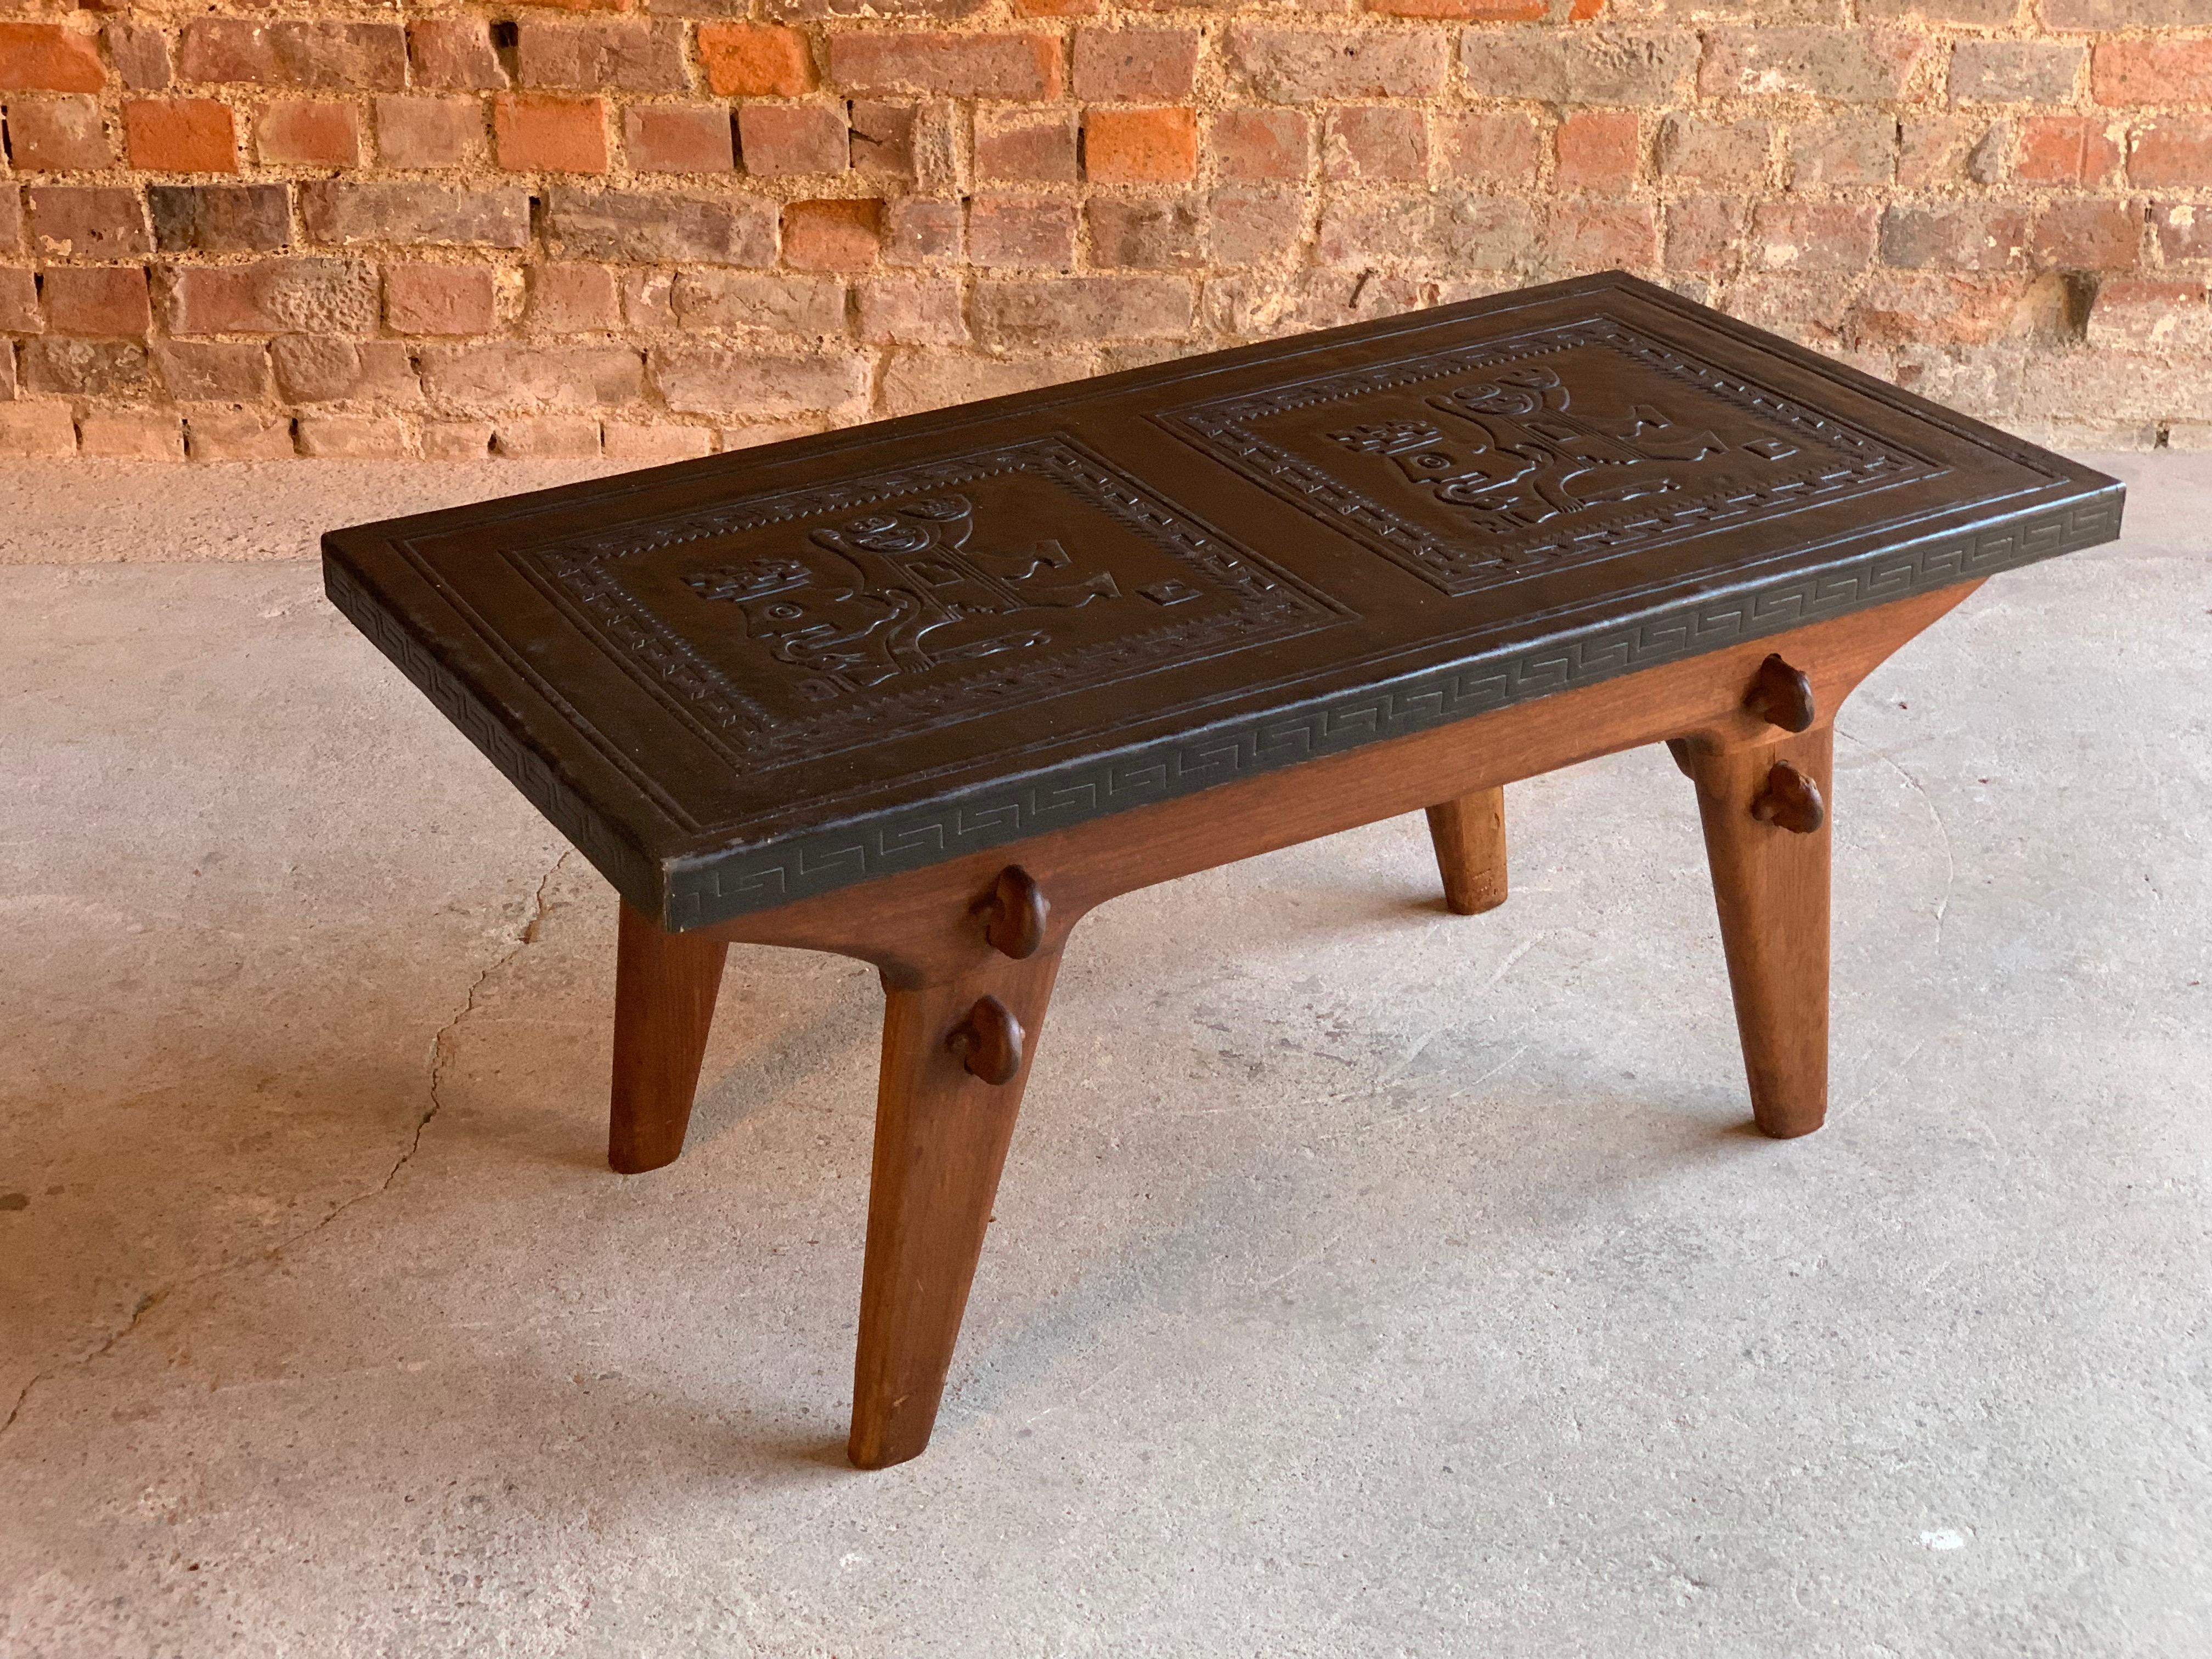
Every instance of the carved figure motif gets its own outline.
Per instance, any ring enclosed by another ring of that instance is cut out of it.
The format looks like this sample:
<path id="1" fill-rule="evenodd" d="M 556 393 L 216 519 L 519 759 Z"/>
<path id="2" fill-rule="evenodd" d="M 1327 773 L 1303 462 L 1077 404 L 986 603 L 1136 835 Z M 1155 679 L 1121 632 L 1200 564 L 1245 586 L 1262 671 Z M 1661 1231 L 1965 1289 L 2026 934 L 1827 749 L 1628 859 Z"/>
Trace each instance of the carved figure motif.
<path id="1" fill-rule="evenodd" d="M 956 661 L 1047 645 L 1052 636 L 1037 625 L 1003 626 L 1004 619 L 1024 612 L 1073 608 L 1121 596 L 1110 572 L 1073 575 L 1073 558 L 1056 539 L 1041 538 L 1025 551 L 972 550 L 973 505 L 966 495 L 950 494 L 905 502 L 810 532 L 809 539 L 828 558 L 766 557 L 692 574 L 685 583 L 706 599 L 738 603 L 746 617 L 748 637 L 765 641 L 777 659 L 809 671 L 808 694 L 823 698 Z"/>

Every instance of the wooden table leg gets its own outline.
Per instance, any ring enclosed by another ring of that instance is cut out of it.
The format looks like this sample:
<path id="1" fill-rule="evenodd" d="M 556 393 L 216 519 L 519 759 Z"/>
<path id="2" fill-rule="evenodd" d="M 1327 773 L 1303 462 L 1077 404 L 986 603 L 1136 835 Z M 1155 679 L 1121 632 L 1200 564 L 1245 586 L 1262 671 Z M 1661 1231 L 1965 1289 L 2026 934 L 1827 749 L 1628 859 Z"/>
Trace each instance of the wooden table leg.
<path id="1" fill-rule="evenodd" d="M 1832 730 L 1826 722 L 1800 734 L 1738 749 L 1688 745 L 1686 764 L 1695 781 L 1755 1119 L 1761 1131 L 1778 1139 L 1805 1134 L 1820 1127 L 1826 1109 L 1830 957 L 1830 830 L 1826 805 L 1832 781 Z"/>
<path id="2" fill-rule="evenodd" d="M 1496 787 L 1426 808 L 1426 815 L 1449 910 L 1461 915 L 1480 914 L 1503 905 L 1508 894 L 1504 789 Z"/>
<path id="3" fill-rule="evenodd" d="M 620 914 L 609 1152 L 609 1164 L 619 1173 L 639 1173 L 671 1164 L 682 1151 L 728 945 L 693 933 L 668 934 L 647 915 L 623 903 Z"/>
<path id="4" fill-rule="evenodd" d="M 1019 962 L 996 960 L 946 982 L 909 990 L 888 987 L 848 1456 L 860 1468 L 879 1468 L 916 1457 L 928 1443 L 1060 957 L 1056 945 Z M 1010 1017 L 1018 1036 L 1010 1052 L 1002 1016 Z"/>

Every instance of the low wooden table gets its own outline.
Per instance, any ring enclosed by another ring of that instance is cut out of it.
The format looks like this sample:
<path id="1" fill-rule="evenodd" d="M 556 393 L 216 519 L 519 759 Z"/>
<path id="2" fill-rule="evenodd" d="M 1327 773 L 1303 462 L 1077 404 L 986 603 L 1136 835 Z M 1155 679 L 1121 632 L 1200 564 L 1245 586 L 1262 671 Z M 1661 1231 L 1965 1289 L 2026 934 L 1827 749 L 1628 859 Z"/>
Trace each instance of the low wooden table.
<path id="1" fill-rule="evenodd" d="M 1826 1104 L 1832 718 L 1859 679 L 1996 571 L 2113 538 L 2124 495 L 2116 482 L 1627 276 L 1612 274 L 572 487 L 331 533 L 325 539 L 328 593 L 621 893 L 610 1163 L 634 1174 L 679 1155 L 728 943 L 787 945 L 853 955 L 878 966 L 887 997 L 849 1455 L 867 1468 L 913 1458 L 927 1443 L 1062 948 L 1077 921 L 1117 894 L 1425 807 L 1450 908 L 1471 915 L 1506 896 L 1502 785 L 1632 745 L 1666 741 L 1697 789 L 1757 1124 L 1776 1137 L 1817 1128 Z"/>

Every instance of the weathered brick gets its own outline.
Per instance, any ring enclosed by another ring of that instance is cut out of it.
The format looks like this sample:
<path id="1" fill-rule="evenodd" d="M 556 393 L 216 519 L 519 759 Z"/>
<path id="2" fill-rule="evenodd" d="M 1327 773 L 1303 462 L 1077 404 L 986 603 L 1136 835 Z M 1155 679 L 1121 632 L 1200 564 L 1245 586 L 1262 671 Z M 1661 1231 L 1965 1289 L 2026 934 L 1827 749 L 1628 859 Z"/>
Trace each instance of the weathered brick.
<path id="1" fill-rule="evenodd" d="M 2196 354 L 2212 353 L 2212 306 L 2208 306 L 2206 283 L 2201 279 L 2112 277 L 2100 283 L 2084 331 L 2091 347 L 2167 352 L 2180 349 Z"/>
<path id="2" fill-rule="evenodd" d="M 1526 30 L 1504 32 L 1471 29 L 1461 35 L 1460 59 L 1469 89 L 1483 96 L 1599 105 L 1650 105 L 1666 100 L 1691 72 L 1697 61 L 1696 37 L 1685 32 L 1615 30 L 1565 33 Z"/>
<path id="3" fill-rule="evenodd" d="M 860 284 L 857 291 L 857 319 L 860 338 L 873 343 L 916 345 L 965 344 L 969 337 L 959 282 L 951 276 L 878 276 Z"/>
<path id="4" fill-rule="evenodd" d="M 686 413 L 732 413 L 770 416 L 857 406 L 867 393 L 866 361 L 850 353 L 778 353 L 698 342 L 654 347 L 652 355 L 653 379 L 670 409 Z"/>
<path id="5" fill-rule="evenodd" d="M 277 251 L 290 242 L 290 211 L 287 186 L 279 184 L 239 185 L 148 185 L 147 197 L 158 248 L 164 252 L 238 252 Z"/>
<path id="6" fill-rule="evenodd" d="M 458 90 L 501 90 L 510 85 L 510 77 L 492 43 L 489 23 L 478 17 L 460 17 L 419 19 L 409 25 L 409 44 L 414 67 L 414 84 L 419 88 Z"/>
<path id="7" fill-rule="evenodd" d="M 238 170 L 237 142 L 234 116 L 229 106 L 212 99 L 126 100 L 121 110 L 127 155 L 132 167 L 156 172 L 234 173 Z"/>
<path id="8" fill-rule="evenodd" d="M 2095 185 L 2111 180 L 2124 159 L 2124 129 L 2096 118 L 2069 116 L 2033 118 L 2022 124 L 2018 155 L 2014 164 L 2014 177 L 2022 183 L 2047 185 Z"/>
<path id="9" fill-rule="evenodd" d="M 82 94 L 47 97 L 10 96 L 5 108 L 8 150 L 15 167 L 23 172 L 56 172 L 100 168 L 112 164 L 115 155 L 96 100 Z"/>
<path id="10" fill-rule="evenodd" d="M 789 96 L 810 91 L 816 82 L 810 48 L 805 35 L 797 29 L 744 24 L 702 24 L 696 32 L 697 48 L 712 91 L 721 96 Z"/>
<path id="11" fill-rule="evenodd" d="M 46 324 L 40 308 L 36 277 L 31 270 L 0 266 L 0 334 L 35 334 L 42 331 Z"/>
<path id="12" fill-rule="evenodd" d="M 1891 184 L 1896 174 L 1899 138 L 1896 121 L 1887 116 L 1852 114 L 1804 122 L 1791 128 L 1788 139 L 1790 177 L 1793 185 L 1878 185 Z"/>
<path id="13" fill-rule="evenodd" d="M 1084 28 L 1076 34 L 1073 67 L 1074 94 L 1083 100 L 1157 103 L 1184 99 L 1193 91 L 1201 41 L 1200 33 L 1195 29 Z"/>
<path id="14" fill-rule="evenodd" d="M 397 342 L 293 334 L 280 337 L 270 343 L 270 356 L 279 390 L 287 399 L 297 404 L 348 402 L 414 409 L 422 404 L 422 387 L 407 347 Z"/>
<path id="15" fill-rule="evenodd" d="M 985 270 L 1069 270 L 1073 266 L 1077 222 L 1074 204 L 1062 200 L 979 196 L 971 203 L 968 228 L 970 261 Z"/>
<path id="16" fill-rule="evenodd" d="M 161 379 L 172 398 L 179 401 L 255 401 L 266 396 L 270 387 L 267 347 L 258 342 L 167 341 L 154 345 L 153 355 Z M 288 428 L 286 451 L 290 449 Z"/>
<path id="17" fill-rule="evenodd" d="M 2200 0 L 2042 0 L 2041 8 L 2045 23 L 2052 28 L 2069 29 L 2178 27 L 2202 24 L 2203 19 Z"/>
<path id="18" fill-rule="evenodd" d="M 520 249 L 530 241 L 529 198 L 525 191 L 514 187 L 459 188 L 428 182 L 387 181 L 321 181 L 300 186 L 301 217 L 308 236 L 315 241 L 348 246 L 365 244 L 477 246 Z"/>
<path id="19" fill-rule="evenodd" d="M 1753 212 L 1748 249 L 1753 263 L 1762 270 L 1796 273 L 1860 270 L 1872 263 L 1876 246 L 1879 210 L 1871 204 L 1797 201 L 1761 202 Z"/>
<path id="20" fill-rule="evenodd" d="M 714 434 L 710 428 L 697 426 L 654 425 L 608 421 L 602 424 L 603 453 L 607 458 L 643 465 L 675 462 L 714 453 Z"/>
<path id="21" fill-rule="evenodd" d="M 405 335 L 468 335 L 489 332 L 495 325 L 495 292 L 492 270 L 483 266 L 404 263 L 387 267 L 385 275 L 385 316 L 392 331 Z"/>
<path id="22" fill-rule="evenodd" d="M 111 59 L 124 85 L 134 90 L 162 90 L 169 85 L 173 76 L 168 33 L 158 25 L 116 21 L 107 25 L 105 32 Z"/>
<path id="23" fill-rule="evenodd" d="M 1697 196 L 1680 198 L 1668 204 L 1665 215 L 1663 264 L 1668 272 L 1706 276 L 1722 276 L 1734 270 L 1747 241 L 1745 204 L 1738 197 Z"/>
<path id="24" fill-rule="evenodd" d="M 1560 189 L 1623 191 L 1634 181 L 1640 164 L 1639 121 L 1635 112 L 1626 111 L 1575 111 L 1562 120 L 1555 136 L 1555 179 Z"/>
<path id="25" fill-rule="evenodd" d="M 842 333 L 846 321 L 845 283 L 831 276 L 761 273 L 710 269 L 677 272 L 672 288 L 671 305 L 677 324 L 685 329 L 758 329 L 788 334 L 828 336 Z"/>
<path id="26" fill-rule="evenodd" d="M 76 429 L 68 405 L 57 403 L 0 402 L 0 455 L 14 458 L 46 458 L 74 455 L 76 452 Z"/>
<path id="27" fill-rule="evenodd" d="M 533 325 L 550 331 L 567 333 L 613 329 L 620 325 L 618 295 L 614 270 L 605 265 L 580 263 L 555 263 L 533 268 L 530 282 L 529 318 Z"/>
<path id="28" fill-rule="evenodd" d="M 1208 199 L 1205 228 L 1209 232 L 1208 250 L 1212 259 L 1224 265 L 1245 266 L 1275 264 L 1295 252 L 1303 244 L 1307 227 L 1307 204 L 1300 193 L 1286 191 L 1224 188 L 1214 191 Z"/>
<path id="29" fill-rule="evenodd" d="M 495 342 L 463 346 L 425 347 L 420 353 L 423 388 L 432 399 L 442 407 L 477 410 L 575 410 L 633 401 L 643 394 L 643 356 L 634 346 L 610 344 L 550 344 L 520 342 Z"/>
<path id="30" fill-rule="evenodd" d="M 548 191 L 549 220 L 557 250 L 564 258 L 651 263 L 664 261 L 766 266 L 775 258 L 775 215 L 773 204 L 750 198 L 693 197 L 626 190 L 605 191 L 556 185 Z"/>
<path id="31" fill-rule="evenodd" d="M 1426 179 L 1428 166 L 1427 126 L 1424 112 L 1419 108 L 1389 105 L 1345 106 L 1330 111 L 1326 118 L 1322 143 L 1323 175 L 1336 180 L 1375 179 L 1409 181 Z"/>
<path id="32" fill-rule="evenodd" d="M 1774 27 L 1721 30 L 1708 36 L 1698 70 L 1698 89 L 1708 97 L 1753 96 L 1796 94 L 1858 103 L 1899 99 L 1927 48 L 1924 37 L 1886 29 Z"/>
<path id="33" fill-rule="evenodd" d="M 961 96 L 1042 100 L 1061 96 L 1064 82 L 1060 42 L 1055 36 L 1029 34 L 955 34 L 899 32 L 832 34 L 829 40 L 830 77 L 850 92 L 861 94 L 915 93 Z"/>
<path id="34" fill-rule="evenodd" d="M 654 103 L 627 106 L 623 116 L 623 150 L 629 165 L 637 171 L 664 173 L 709 173 L 731 171 L 737 163 L 732 125 L 729 109 L 720 104 L 682 104 Z"/>
<path id="35" fill-rule="evenodd" d="M 2079 45 L 2046 41 L 1968 40 L 1954 43 L 1950 58 L 1949 89 L 1953 100 L 2008 102 L 2062 103 L 2070 100 L 2086 53 Z"/>
<path id="36" fill-rule="evenodd" d="M 194 461 L 252 461 L 289 459 L 296 453 L 293 422 L 288 416 L 266 414 L 258 411 L 235 408 L 228 410 L 198 410 L 187 411 L 183 418 L 188 456 Z"/>
<path id="37" fill-rule="evenodd" d="M 1883 213 L 1879 240 L 1882 260 L 1892 266 L 1965 271 L 2000 271 L 2023 264 L 2028 243 L 2027 214 L 2011 204 L 1976 202 L 1927 206 L 1893 204 Z"/>
<path id="38" fill-rule="evenodd" d="M 981 179 L 1072 182 L 1079 175 L 1076 111 L 1066 106 L 1009 106 L 1002 107 L 979 107 L 974 113 L 973 143 L 975 174 Z"/>
<path id="39" fill-rule="evenodd" d="M 1560 275 L 1609 268 L 1647 269 L 1656 265 L 1660 237 L 1656 208 L 1649 203 L 1595 203 L 1556 206 L 1546 228 L 1541 251 L 1548 270 Z"/>
<path id="40" fill-rule="evenodd" d="M 2018 0 L 1859 0 L 1859 14 L 1866 21 L 1899 21 L 1996 27 L 2013 23 L 2020 9 Z"/>
<path id="41" fill-rule="evenodd" d="M 884 411 L 893 415 L 914 413 L 989 397 L 1001 396 L 1060 383 L 1090 372 L 1084 356 L 1064 349 L 1048 356 L 999 359 L 942 350 L 900 352 L 886 363 L 883 377 Z"/>
<path id="42" fill-rule="evenodd" d="M 568 24 L 526 19 L 519 27 L 515 62 L 520 82 L 525 86 L 601 90 L 672 92 L 687 89 L 690 82 L 684 63 L 681 25 L 625 20 Z"/>
<path id="43" fill-rule="evenodd" d="M 960 204 L 949 201 L 902 199 L 885 203 L 882 258 L 886 264 L 902 266 L 933 266 L 956 263 L 962 256 L 964 242 Z"/>
<path id="44" fill-rule="evenodd" d="M 1143 276 L 1090 276 L 1042 279 L 979 281 L 972 301 L 978 337 L 991 347 L 1048 346 L 1073 339 L 1174 339 L 1188 334 L 1194 314 L 1190 284 L 1182 278 Z"/>
<path id="45" fill-rule="evenodd" d="M 1441 90 L 1449 66 L 1447 44 L 1440 35 L 1376 29 L 1353 32 L 1287 29 L 1239 21 L 1227 32 L 1228 60 L 1249 86 L 1261 97 L 1280 102 L 1303 102 L 1316 99 L 1421 96 Z M 1516 91 L 1514 96 L 1540 96 L 1543 94 Z"/>
<path id="46" fill-rule="evenodd" d="M 146 270 L 137 266 L 100 267 L 50 267 L 42 280 L 48 327 L 57 334 L 99 337 L 143 336 L 150 331 L 152 319 Z"/>
<path id="47" fill-rule="evenodd" d="M 177 61 L 178 74 L 190 81 L 362 90 L 396 90 L 405 85 L 407 64 L 406 33 L 397 24 L 315 21 L 260 22 L 241 18 L 199 18 L 184 25 Z"/>
<path id="48" fill-rule="evenodd" d="M 318 415 L 301 416 L 296 422 L 296 443 L 301 455 L 320 459 L 398 459 L 411 454 L 415 447 L 411 428 L 404 418 L 392 416 L 350 416 Z"/>
<path id="49" fill-rule="evenodd" d="M 23 238 L 23 225 L 21 191 L 12 181 L 0 178 L 0 254 L 12 254 L 21 250 Z"/>
<path id="50" fill-rule="evenodd" d="M 88 457 L 179 462 L 185 459 L 181 418 L 175 413 L 145 409 L 88 412 L 78 423 L 80 453 Z"/>
<path id="51" fill-rule="evenodd" d="M 2079 270 L 2124 270 L 2134 268 L 2141 258 L 2145 216 L 2142 204 L 2126 201 L 2087 199 L 2052 204 L 2039 217 L 2030 244 L 2033 257 L 2041 264 Z"/>
<path id="52" fill-rule="evenodd" d="M 1095 267 L 1126 267 L 1151 270 L 1195 269 L 1202 264 L 1203 226 L 1197 205 L 1187 195 L 1164 199 L 1095 198 L 1085 206 L 1091 264 Z"/>
<path id="53" fill-rule="evenodd" d="M 432 168 L 471 165 L 483 159 L 487 148 L 484 108 L 478 100 L 464 96 L 380 96 L 374 101 L 378 159 L 388 167 Z"/>
<path id="54" fill-rule="evenodd" d="M 793 202 L 783 208 L 781 240 L 784 264 L 798 270 L 852 270 L 866 269 L 876 263 L 880 252 L 881 204 L 872 200 L 841 199 Z"/>
<path id="55" fill-rule="evenodd" d="M 628 270 L 620 274 L 624 321 L 633 329 L 672 330 L 678 326 L 672 303 L 674 273 L 665 270 Z"/>
<path id="56" fill-rule="evenodd" d="M 2212 115 L 2167 115 L 2155 118 L 2136 131 L 2126 162 L 2129 180 L 2137 185 L 2212 186 Z"/>
<path id="57" fill-rule="evenodd" d="M 2212 39 L 2175 40 L 2154 37 L 2100 40 L 2096 44 L 2091 76 L 2092 94 L 2097 103 L 2112 106 L 2197 105 L 2212 104 Z M 2198 21 L 2212 21 L 2212 14 Z"/>
<path id="58" fill-rule="evenodd" d="M 50 23 L 0 21 L 0 89 L 91 93 L 101 90 L 106 80 L 94 36 Z"/>
<path id="59" fill-rule="evenodd" d="M 329 258 L 278 258 L 238 265 L 176 268 L 169 273 L 166 319 L 171 332 L 187 335 L 297 331 L 307 333 L 367 334 L 378 321 L 377 283 L 374 268 L 358 261 Z"/>
<path id="60" fill-rule="evenodd" d="M 1550 0 L 1365 0 L 1366 10 L 1389 15 L 1472 22 L 1532 22 L 1546 21 L 1552 10 Z M 1582 15 L 1593 16 L 1603 0 L 1576 0 Z"/>
<path id="61" fill-rule="evenodd" d="M 1173 182 L 1194 179 L 1198 166 L 1195 112 L 1187 108 L 1091 107 L 1084 115 L 1082 145 L 1085 173 L 1092 181 L 1107 183 Z"/>
<path id="62" fill-rule="evenodd" d="M 1208 144 L 1222 179 L 1248 182 L 1297 181 L 1305 178 L 1311 144 L 1311 123 L 1304 113 L 1288 110 L 1230 109 L 1212 116 L 1208 126 Z"/>
<path id="63" fill-rule="evenodd" d="M 257 154 L 263 162 L 351 167 L 359 165 L 362 155 L 357 112 L 351 104 L 328 100 L 277 100 L 262 111 L 256 125 Z"/>
<path id="64" fill-rule="evenodd" d="M 1454 179 L 1517 186 L 1533 185 L 1542 153 L 1540 131 L 1534 117 L 1521 112 L 1484 112 L 1439 118 L 1439 146 L 1443 172 Z"/>
<path id="65" fill-rule="evenodd" d="M 508 416 L 497 422 L 493 437 L 493 452 L 503 456 L 520 459 L 586 459 L 600 453 L 600 427 L 597 418 L 585 416 Z"/>
<path id="66" fill-rule="evenodd" d="M 1978 117 L 1943 117 L 1905 120 L 1899 124 L 1897 182 L 1907 188 L 1954 188 L 1966 181 L 1992 185 L 2001 177 L 2011 141 L 2009 124 Z"/>
<path id="67" fill-rule="evenodd" d="M 43 337 L 21 343 L 21 373 L 24 386 L 31 392 L 128 399 L 144 398 L 152 388 L 148 351 L 143 344 L 125 341 Z"/>
<path id="68" fill-rule="evenodd" d="M 1722 123 L 1678 112 L 1669 114 L 1660 125 L 1656 153 L 1660 173 L 1670 178 L 1683 178 L 1710 183 L 1753 184 L 1765 177 L 1771 143 L 1771 126 L 1759 118 Z"/>
<path id="69" fill-rule="evenodd" d="M 748 103 L 738 111 L 738 150 L 747 172 L 758 176 L 793 176 L 842 173 L 849 164 L 849 130 L 843 106 L 817 103 L 788 104 Z"/>
<path id="70" fill-rule="evenodd" d="M 964 189 L 969 181 L 964 158 L 964 123 L 957 106 L 944 100 L 922 103 L 862 99 L 849 103 L 849 152 L 853 170 L 872 178 L 894 179 L 919 189 Z M 986 112 L 980 108 L 975 112 L 979 123 Z"/>
<path id="71" fill-rule="evenodd" d="M 154 251 L 143 205 L 136 191 L 118 186 L 32 186 L 27 191 L 33 249 L 45 258 L 106 260 L 141 256 Z"/>
<path id="72" fill-rule="evenodd" d="M 2188 261 L 2212 258 L 2212 206 L 2200 207 L 2195 204 L 2153 204 L 2148 215 L 2163 259 L 2169 261 Z"/>
<path id="73" fill-rule="evenodd" d="M 1376 260 L 1401 262 L 1416 274 L 1467 270 L 1510 269 L 1535 241 L 1535 217 L 1529 204 L 1520 198 L 1438 192 L 1331 201 L 1323 210 L 1319 233 L 1319 254 L 1324 264 L 1362 266 Z"/>
<path id="74" fill-rule="evenodd" d="M 494 99 L 493 120 L 495 153 L 500 167 L 510 170 L 598 173 L 609 170 L 605 102 L 597 99 L 568 99 L 534 94 L 501 94 Z"/>

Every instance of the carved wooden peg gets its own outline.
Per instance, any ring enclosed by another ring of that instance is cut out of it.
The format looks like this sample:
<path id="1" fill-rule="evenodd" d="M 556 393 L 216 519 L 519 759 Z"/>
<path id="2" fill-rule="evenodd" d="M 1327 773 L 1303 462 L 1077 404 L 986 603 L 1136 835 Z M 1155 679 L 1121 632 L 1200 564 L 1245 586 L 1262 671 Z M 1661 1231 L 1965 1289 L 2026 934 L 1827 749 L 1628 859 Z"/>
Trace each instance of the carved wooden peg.
<path id="1" fill-rule="evenodd" d="M 996 996 L 985 995 L 974 1005 L 964 1021 L 950 1034 L 946 1046 L 961 1057 L 964 1069 L 988 1085 L 1002 1085 L 1013 1080 L 1023 1061 L 1024 1034 L 1019 1022 Z"/>
<path id="2" fill-rule="evenodd" d="M 1050 905 L 1036 882 L 1019 866 L 1009 866 L 999 874 L 991 893 L 978 903 L 975 912 L 984 920 L 987 937 L 993 947 L 1008 957 L 1020 961 L 1034 955 L 1042 945 Z"/>
<path id="3" fill-rule="evenodd" d="M 1777 762 L 1767 775 L 1763 791 L 1752 805 L 1752 814 L 1757 819 L 1796 834 L 1811 834 L 1822 827 L 1826 815 L 1825 803 L 1814 781 L 1787 762 Z"/>
<path id="4" fill-rule="evenodd" d="M 1809 680 L 1804 672 L 1794 667 L 1778 653 L 1771 653 L 1763 660 L 1743 705 L 1749 712 L 1768 723 L 1792 733 L 1808 731 L 1815 719 L 1816 711 Z"/>

